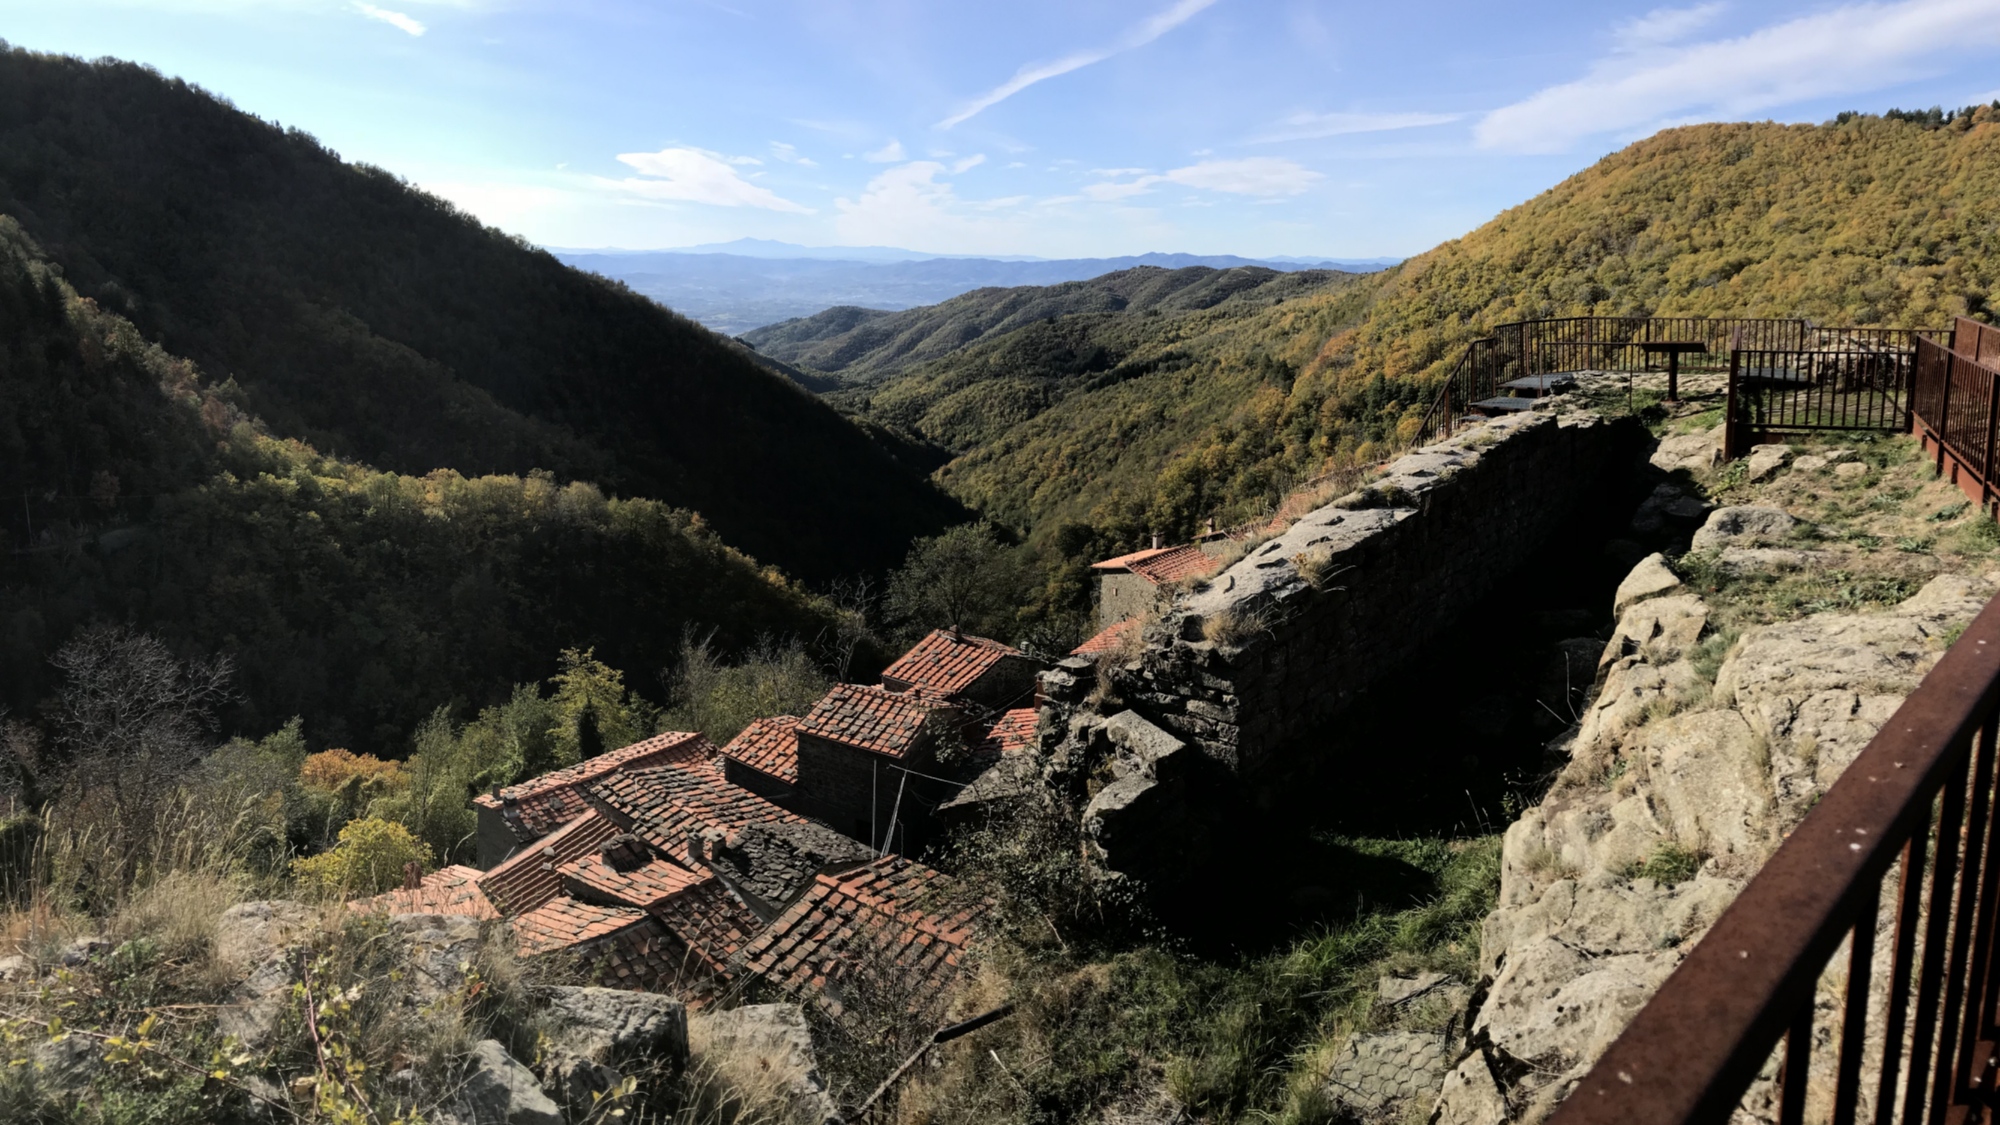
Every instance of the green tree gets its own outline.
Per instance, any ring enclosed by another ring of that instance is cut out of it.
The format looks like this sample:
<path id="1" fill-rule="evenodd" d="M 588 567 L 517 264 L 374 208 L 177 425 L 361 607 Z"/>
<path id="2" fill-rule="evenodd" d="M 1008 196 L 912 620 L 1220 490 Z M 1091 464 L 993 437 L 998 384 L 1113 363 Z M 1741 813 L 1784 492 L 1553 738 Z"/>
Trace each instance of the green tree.
<path id="1" fill-rule="evenodd" d="M 1016 602 L 1017 579 L 1011 551 L 1000 543 L 989 526 L 982 524 L 967 524 L 952 528 L 938 536 L 920 539 L 913 545 L 904 565 L 889 577 L 887 604 L 891 616 L 915 635 L 937 627 L 983 631 L 1001 631 L 1012 624 L 1010 609 Z"/>
<path id="2" fill-rule="evenodd" d="M 557 763 L 567 765 L 639 741 L 661 730 L 659 709 L 625 687 L 623 673 L 596 659 L 593 649 L 565 649 L 560 656 L 560 671 L 553 677 L 552 724 L 548 731 Z"/>

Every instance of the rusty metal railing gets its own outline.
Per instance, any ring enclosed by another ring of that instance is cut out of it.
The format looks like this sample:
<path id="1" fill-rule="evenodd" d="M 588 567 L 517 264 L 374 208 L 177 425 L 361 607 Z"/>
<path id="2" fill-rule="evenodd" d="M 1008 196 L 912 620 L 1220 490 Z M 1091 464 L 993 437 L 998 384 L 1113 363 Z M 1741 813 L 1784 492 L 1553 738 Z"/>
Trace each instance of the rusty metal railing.
<path id="1" fill-rule="evenodd" d="M 1937 472 L 1958 484 L 1968 497 L 1991 509 L 2000 499 L 2000 450 L 1996 450 L 1996 438 L 2000 438 L 2000 331 L 1960 317 L 1947 343 L 1925 337 L 1916 343 L 1910 429 L 1935 459 Z"/>
<path id="2" fill-rule="evenodd" d="M 1992 1105 L 2000 980 L 1995 968 L 1996 907 L 2000 907 L 2000 818 L 1994 817 L 1995 739 L 2000 730 L 2000 598 L 1987 607 L 1780 847 L 1550 1119 L 1550 1125 L 1683 1125 L 1727 1122 L 1782 1041 L 1777 1120 L 1783 1125 L 1804 1121 L 1810 1096 L 1815 1120 L 1945 1125 L 1984 1118 Z M 1815 1034 L 1817 990 L 1843 945 L 1846 978 L 1823 1038 Z M 1887 972 L 1877 975 L 1876 942 L 1886 941 Z M 1894 900 L 1885 920 L 1882 899 Z"/>
<path id="3" fill-rule="evenodd" d="M 1410 446 L 1417 447 L 1449 437 L 1459 426 L 1461 418 L 1470 404 L 1498 393 L 1498 367 L 1490 360 L 1495 341 L 1490 338 L 1480 338 L 1469 343 L 1457 362 L 1445 377 L 1427 412 L 1409 441 Z"/>

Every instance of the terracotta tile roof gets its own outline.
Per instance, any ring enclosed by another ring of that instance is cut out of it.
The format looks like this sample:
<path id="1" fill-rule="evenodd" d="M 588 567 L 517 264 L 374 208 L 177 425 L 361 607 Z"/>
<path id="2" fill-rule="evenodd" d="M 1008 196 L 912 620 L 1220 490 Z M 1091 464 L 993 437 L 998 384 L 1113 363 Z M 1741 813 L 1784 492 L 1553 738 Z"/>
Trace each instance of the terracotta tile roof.
<path id="1" fill-rule="evenodd" d="M 709 875 L 682 893 L 653 908 L 653 914 L 667 930 L 685 946 L 707 972 L 723 976 L 731 975 L 735 962 L 744 949 L 763 928 L 764 922 L 720 879 Z"/>
<path id="2" fill-rule="evenodd" d="M 510 920 L 519 951 L 525 957 L 555 950 L 582 945 L 611 935 L 634 926 L 652 923 L 651 916 L 638 908 L 605 906 L 559 896 Z"/>
<path id="3" fill-rule="evenodd" d="M 1219 570 L 1218 560 L 1204 552 L 1200 547 L 1191 545 L 1171 549 L 1157 555 L 1129 565 L 1128 569 L 1156 585 L 1194 577 L 1205 577 Z"/>
<path id="4" fill-rule="evenodd" d="M 498 919 L 500 914 L 481 889 L 477 881 L 481 874 L 477 869 L 461 865 L 452 865 L 426 875 L 416 889 L 400 888 L 377 896 L 348 902 L 349 908 L 361 911 L 378 911 L 391 914 L 415 913 L 465 915 L 481 919 Z"/>
<path id="5" fill-rule="evenodd" d="M 1092 564 L 1091 570 L 1130 570 L 1134 564 L 1168 553 L 1173 548 L 1150 548 L 1126 554 Z"/>
<path id="6" fill-rule="evenodd" d="M 1147 549 L 1093 564 L 1092 569 L 1102 571 L 1127 570 L 1157 585 L 1185 578 L 1207 576 L 1219 569 L 1217 560 L 1204 552 L 1199 546 L 1186 545 L 1177 547 Z"/>
<path id="7" fill-rule="evenodd" d="M 941 897 L 949 879 L 934 870 L 900 856 L 887 856 L 838 876 L 820 875 L 813 886 L 744 950 L 745 969 L 789 992 L 817 991 L 838 1014 L 841 979 L 856 971 L 894 973 L 898 984 L 913 996 L 942 997 L 951 989 L 973 935 L 971 925 L 979 912 L 957 909 Z"/>
<path id="8" fill-rule="evenodd" d="M 948 710 L 947 705 L 915 693 L 897 693 L 878 687 L 839 683 L 813 707 L 797 728 L 798 732 L 896 758 L 905 757 L 921 736 L 933 714 Z"/>
<path id="9" fill-rule="evenodd" d="M 688 849 L 690 832 L 730 835 L 756 823 L 805 824 L 805 819 L 727 781 L 719 773 L 666 766 L 618 773 L 597 782 L 588 789 L 591 799 L 628 830 L 637 833 L 674 861 L 691 868 L 698 864 Z"/>
<path id="10" fill-rule="evenodd" d="M 667 732 L 501 790 L 499 797 L 484 793 L 473 800 L 480 807 L 501 810 L 514 836 L 523 843 L 537 839 L 579 815 L 587 806 L 578 790 L 593 780 L 625 769 L 674 763 L 695 764 L 709 762 L 717 751 L 697 732 Z"/>
<path id="11" fill-rule="evenodd" d="M 1004 658 L 1024 656 L 1019 650 L 990 639 L 946 630 L 934 630 L 882 673 L 883 685 L 893 691 L 906 691 L 922 687 L 938 697 L 950 697 L 965 691 Z"/>
<path id="12" fill-rule="evenodd" d="M 650 909 L 687 890 L 703 878 L 685 868 L 662 859 L 654 859 L 629 871 L 619 871 L 598 854 L 593 853 L 564 863 L 557 869 L 565 888 L 572 897 L 600 903 Z"/>
<path id="13" fill-rule="evenodd" d="M 798 716 L 783 715 L 769 718 L 755 719 L 720 751 L 721 756 L 789 784 L 796 784 L 798 761 L 796 729 L 801 720 Z"/>
<path id="14" fill-rule="evenodd" d="M 600 813 L 590 811 L 528 846 L 479 877 L 480 888 L 505 917 L 527 913 L 557 897 L 562 889 L 558 868 L 565 863 L 596 852 L 599 847 L 621 831 L 618 824 Z"/>
<path id="15" fill-rule="evenodd" d="M 1040 714 L 1035 707 L 1008 709 L 986 733 L 974 749 L 975 755 L 982 758 L 995 758 L 1012 751 L 1026 750 L 1034 745 Z"/>
<path id="16" fill-rule="evenodd" d="M 1133 630 L 1140 628 L 1141 623 L 1135 618 L 1127 618 L 1104 629 L 1071 651 L 1070 656 L 1092 656 L 1100 653 L 1118 650 L 1125 644 L 1127 635 Z"/>
<path id="17" fill-rule="evenodd" d="M 649 915 L 644 923 L 618 931 L 591 946 L 582 947 L 585 957 L 593 962 L 597 979 L 602 985 L 637 991 L 683 993 L 685 989 L 687 955 L 658 919 Z"/>

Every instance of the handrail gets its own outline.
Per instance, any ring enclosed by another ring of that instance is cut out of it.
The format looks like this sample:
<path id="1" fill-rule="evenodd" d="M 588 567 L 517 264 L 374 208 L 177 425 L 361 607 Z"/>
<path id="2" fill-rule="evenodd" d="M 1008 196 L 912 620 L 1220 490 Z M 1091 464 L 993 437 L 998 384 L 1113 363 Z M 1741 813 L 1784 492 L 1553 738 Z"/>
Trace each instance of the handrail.
<path id="1" fill-rule="evenodd" d="M 1987 606 L 1699 942 L 1551 1118 L 1549 1125 L 1689 1125 L 1726 1122 L 1781 1039 L 1786 1039 L 1779 1122 L 1801 1121 L 1812 1054 L 1815 990 L 1840 944 L 1852 936 L 1846 995 L 1839 1014 L 1832 1121 L 1852 1123 L 1866 1084 L 1875 1091 L 1878 1121 L 1957 1121 L 1968 1107 L 1977 1112 L 1991 1090 L 2000 974 L 1992 972 L 2000 873 L 1992 813 L 1996 725 L 2000 727 L 2000 598 Z M 1891 966 L 1878 1009 L 1872 982 L 1879 902 L 1887 873 L 1901 861 Z M 1884 1020 L 1880 1037 L 1867 1034 L 1872 1010 Z"/>

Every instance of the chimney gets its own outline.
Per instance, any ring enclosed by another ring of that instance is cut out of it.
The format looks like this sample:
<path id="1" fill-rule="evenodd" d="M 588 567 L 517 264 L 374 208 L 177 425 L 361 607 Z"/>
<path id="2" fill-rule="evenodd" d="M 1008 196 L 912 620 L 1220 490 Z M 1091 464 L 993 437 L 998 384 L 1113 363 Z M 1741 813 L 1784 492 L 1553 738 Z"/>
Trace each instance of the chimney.
<path id="1" fill-rule="evenodd" d="M 605 841 L 599 848 L 601 859 L 616 872 L 625 873 L 643 866 L 653 858 L 650 846 L 640 837 L 631 833 L 621 833 Z"/>
<path id="2" fill-rule="evenodd" d="M 420 890 L 423 876 L 422 864 L 417 861 L 409 861 L 404 866 L 404 889 L 412 891 Z"/>
<path id="3" fill-rule="evenodd" d="M 1151 544 L 1152 548 L 1158 550 L 1161 546 L 1161 536 L 1156 531 L 1151 538 Z"/>

